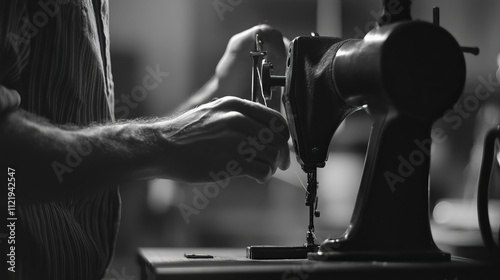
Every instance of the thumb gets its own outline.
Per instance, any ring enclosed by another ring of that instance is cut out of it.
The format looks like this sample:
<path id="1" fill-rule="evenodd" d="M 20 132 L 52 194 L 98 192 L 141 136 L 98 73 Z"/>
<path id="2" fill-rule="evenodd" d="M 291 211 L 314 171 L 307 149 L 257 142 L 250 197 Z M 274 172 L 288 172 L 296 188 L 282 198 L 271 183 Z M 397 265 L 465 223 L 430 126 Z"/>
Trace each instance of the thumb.
<path id="1" fill-rule="evenodd" d="M 0 113 L 5 111 L 10 110 L 17 108 L 20 104 L 21 100 L 19 93 L 15 90 L 12 90 L 0 85 Z"/>

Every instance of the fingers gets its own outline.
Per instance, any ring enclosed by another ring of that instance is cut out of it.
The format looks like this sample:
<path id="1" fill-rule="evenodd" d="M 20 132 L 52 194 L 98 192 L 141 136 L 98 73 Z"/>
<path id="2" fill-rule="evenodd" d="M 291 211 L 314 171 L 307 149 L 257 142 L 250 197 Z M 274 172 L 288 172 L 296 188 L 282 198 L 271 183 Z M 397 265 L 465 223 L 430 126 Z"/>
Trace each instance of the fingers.
<path id="1" fill-rule="evenodd" d="M 279 30 L 275 29 L 268 25 L 257 25 L 258 29 L 257 31 L 263 42 L 264 46 L 269 45 L 281 47 L 283 43 L 283 36 L 281 32 Z M 265 46 L 263 50 L 266 50 Z"/>
<path id="2" fill-rule="evenodd" d="M 270 127 L 274 130 L 283 131 L 282 134 L 288 134 L 289 132 L 284 117 L 276 111 L 263 105 L 259 103 L 248 100 L 230 96 L 225 97 L 221 98 L 214 101 L 213 104 L 215 106 L 219 109 L 228 111 L 233 110 L 240 112 L 245 115 L 255 120 L 263 125 Z"/>
<path id="3" fill-rule="evenodd" d="M 213 106 L 219 110 L 228 111 L 235 111 L 240 113 L 244 116 L 257 123 L 251 126 L 247 125 L 242 129 L 246 129 L 245 133 L 252 133 L 250 135 L 254 135 L 259 138 L 261 142 L 265 141 L 279 147 L 284 146 L 290 136 L 289 130 L 285 120 L 281 114 L 274 110 L 264 106 L 258 103 L 239 98 L 227 96 L 219 99 L 213 102 Z M 249 127 L 254 127 L 256 130 L 250 130 Z"/>
<path id="4" fill-rule="evenodd" d="M 241 53 L 248 56 L 248 52 L 254 50 L 255 46 L 255 37 L 258 33 L 263 42 L 263 46 L 265 51 L 272 51 L 268 48 L 270 48 L 276 52 L 275 48 L 281 51 L 283 43 L 283 37 L 280 31 L 277 30 L 266 24 L 260 24 L 232 36 L 229 42 L 228 47 L 228 51 L 235 54 Z M 275 46 L 279 46 L 278 48 Z"/>
<path id="5" fill-rule="evenodd" d="M 5 87 L 0 85 L 0 113 L 2 113 L 5 111 L 17 108 L 19 106 L 20 102 L 21 101 L 20 96 L 17 92 L 18 91 L 8 89 Z"/>
<path id="6" fill-rule="evenodd" d="M 259 183 L 263 183 L 270 179 L 277 170 L 278 166 L 282 170 L 286 170 L 290 165 L 289 151 L 287 150 L 283 153 L 279 150 L 274 150 L 274 153 L 269 151 L 262 153 L 262 155 L 267 155 L 269 156 L 267 160 L 257 159 L 245 165 L 242 165 L 243 169 L 247 176 L 253 178 Z"/>
<path id="7" fill-rule="evenodd" d="M 283 145 L 281 148 L 280 152 L 279 163 L 279 168 L 282 170 L 286 170 L 290 167 L 291 163 L 290 158 L 290 150 L 288 146 L 289 145 Z"/>
<path id="8" fill-rule="evenodd" d="M 231 37 L 231 38 L 228 44 L 228 51 L 236 54 L 240 52 L 247 52 L 246 54 L 254 49 L 255 41 L 255 35 L 260 32 L 259 31 L 259 25 L 253 27 L 242 32 L 238 33 Z"/>
<path id="9" fill-rule="evenodd" d="M 288 145 L 289 131 L 284 119 L 279 113 L 260 104 L 238 98 L 230 97 L 225 97 L 214 101 L 212 105 L 220 110 L 228 111 L 230 112 L 225 114 L 228 119 L 226 121 L 229 125 L 231 129 L 238 130 L 247 137 L 238 146 L 238 152 L 242 157 L 245 164 L 244 173 L 260 182 L 266 181 L 270 176 L 276 172 L 277 168 L 284 170 L 288 168 L 290 164 L 290 158 Z"/>
<path id="10" fill-rule="evenodd" d="M 255 162 L 253 166 L 251 168 L 247 168 L 248 172 L 247 176 L 254 179 L 259 183 L 264 183 L 270 179 L 274 173 L 274 172 L 270 166 L 264 163 L 259 162 Z"/>
<path id="11" fill-rule="evenodd" d="M 269 179 L 276 171 L 278 167 L 279 163 L 278 159 L 279 157 L 279 150 L 275 147 L 271 145 L 254 142 L 248 142 L 240 145 L 239 151 L 243 157 L 241 161 L 242 171 L 243 169 L 243 175 L 245 175 L 255 179 L 260 182 L 263 182 Z"/>

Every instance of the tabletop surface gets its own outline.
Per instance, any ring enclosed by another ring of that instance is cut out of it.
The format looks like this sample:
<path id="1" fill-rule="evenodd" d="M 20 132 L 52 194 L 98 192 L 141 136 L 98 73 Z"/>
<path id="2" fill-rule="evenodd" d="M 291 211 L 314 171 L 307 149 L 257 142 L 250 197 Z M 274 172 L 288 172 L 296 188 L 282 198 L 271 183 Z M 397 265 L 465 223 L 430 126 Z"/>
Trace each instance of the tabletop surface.
<path id="1" fill-rule="evenodd" d="M 451 261 L 445 262 L 378 262 L 368 261 L 364 262 L 358 261 L 318 261 L 301 259 L 297 260 L 251 260 L 246 258 L 246 248 L 138 248 L 138 261 L 141 268 L 142 280 L 175 279 L 292 279 L 333 279 L 355 279 L 490 279 L 500 279 L 500 264 L 487 263 L 453 256 Z M 209 255 L 214 258 L 186 258 L 184 254 Z"/>

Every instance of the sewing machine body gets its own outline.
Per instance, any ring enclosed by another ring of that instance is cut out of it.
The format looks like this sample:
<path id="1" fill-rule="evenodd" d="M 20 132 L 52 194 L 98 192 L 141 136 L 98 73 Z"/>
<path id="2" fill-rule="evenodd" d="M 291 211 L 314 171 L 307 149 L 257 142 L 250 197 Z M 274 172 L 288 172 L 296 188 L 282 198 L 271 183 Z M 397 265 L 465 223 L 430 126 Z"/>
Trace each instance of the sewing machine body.
<path id="1" fill-rule="evenodd" d="M 430 230 L 428 201 L 429 187 L 428 183 L 431 142 L 431 129 L 433 122 L 455 103 L 461 94 L 465 81 L 465 62 L 460 46 L 448 32 L 437 25 L 420 21 L 402 21 L 375 28 L 361 40 L 320 37 L 297 37 L 291 44 L 287 66 L 285 92 L 283 97 L 298 162 L 306 173 L 325 166 L 330 141 L 339 125 L 348 115 L 357 110 L 365 109 L 374 120 L 358 197 L 350 225 L 342 237 L 326 239 L 321 245 L 318 252 L 309 254 L 309 258 L 344 259 L 418 261 L 441 261 L 450 259 L 450 255 L 439 250 L 434 243 Z M 328 182 L 320 182 L 324 188 L 328 188 Z"/>

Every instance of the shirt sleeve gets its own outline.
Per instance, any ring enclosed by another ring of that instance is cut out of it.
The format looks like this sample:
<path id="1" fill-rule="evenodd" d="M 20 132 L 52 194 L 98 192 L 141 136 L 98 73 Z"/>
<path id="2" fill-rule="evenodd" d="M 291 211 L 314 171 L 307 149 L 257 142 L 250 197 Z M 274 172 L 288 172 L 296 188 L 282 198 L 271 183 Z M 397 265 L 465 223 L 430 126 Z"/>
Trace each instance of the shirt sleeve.
<path id="1" fill-rule="evenodd" d="M 7 111 L 18 107 L 20 103 L 20 97 L 17 91 L 13 90 L 20 78 L 22 71 L 26 64 L 29 53 L 29 45 L 31 37 L 29 30 L 30 24 L 28 19 L 25 1 L 7 0 L 1 0 L 0 3 L 0 115 Z"/>

